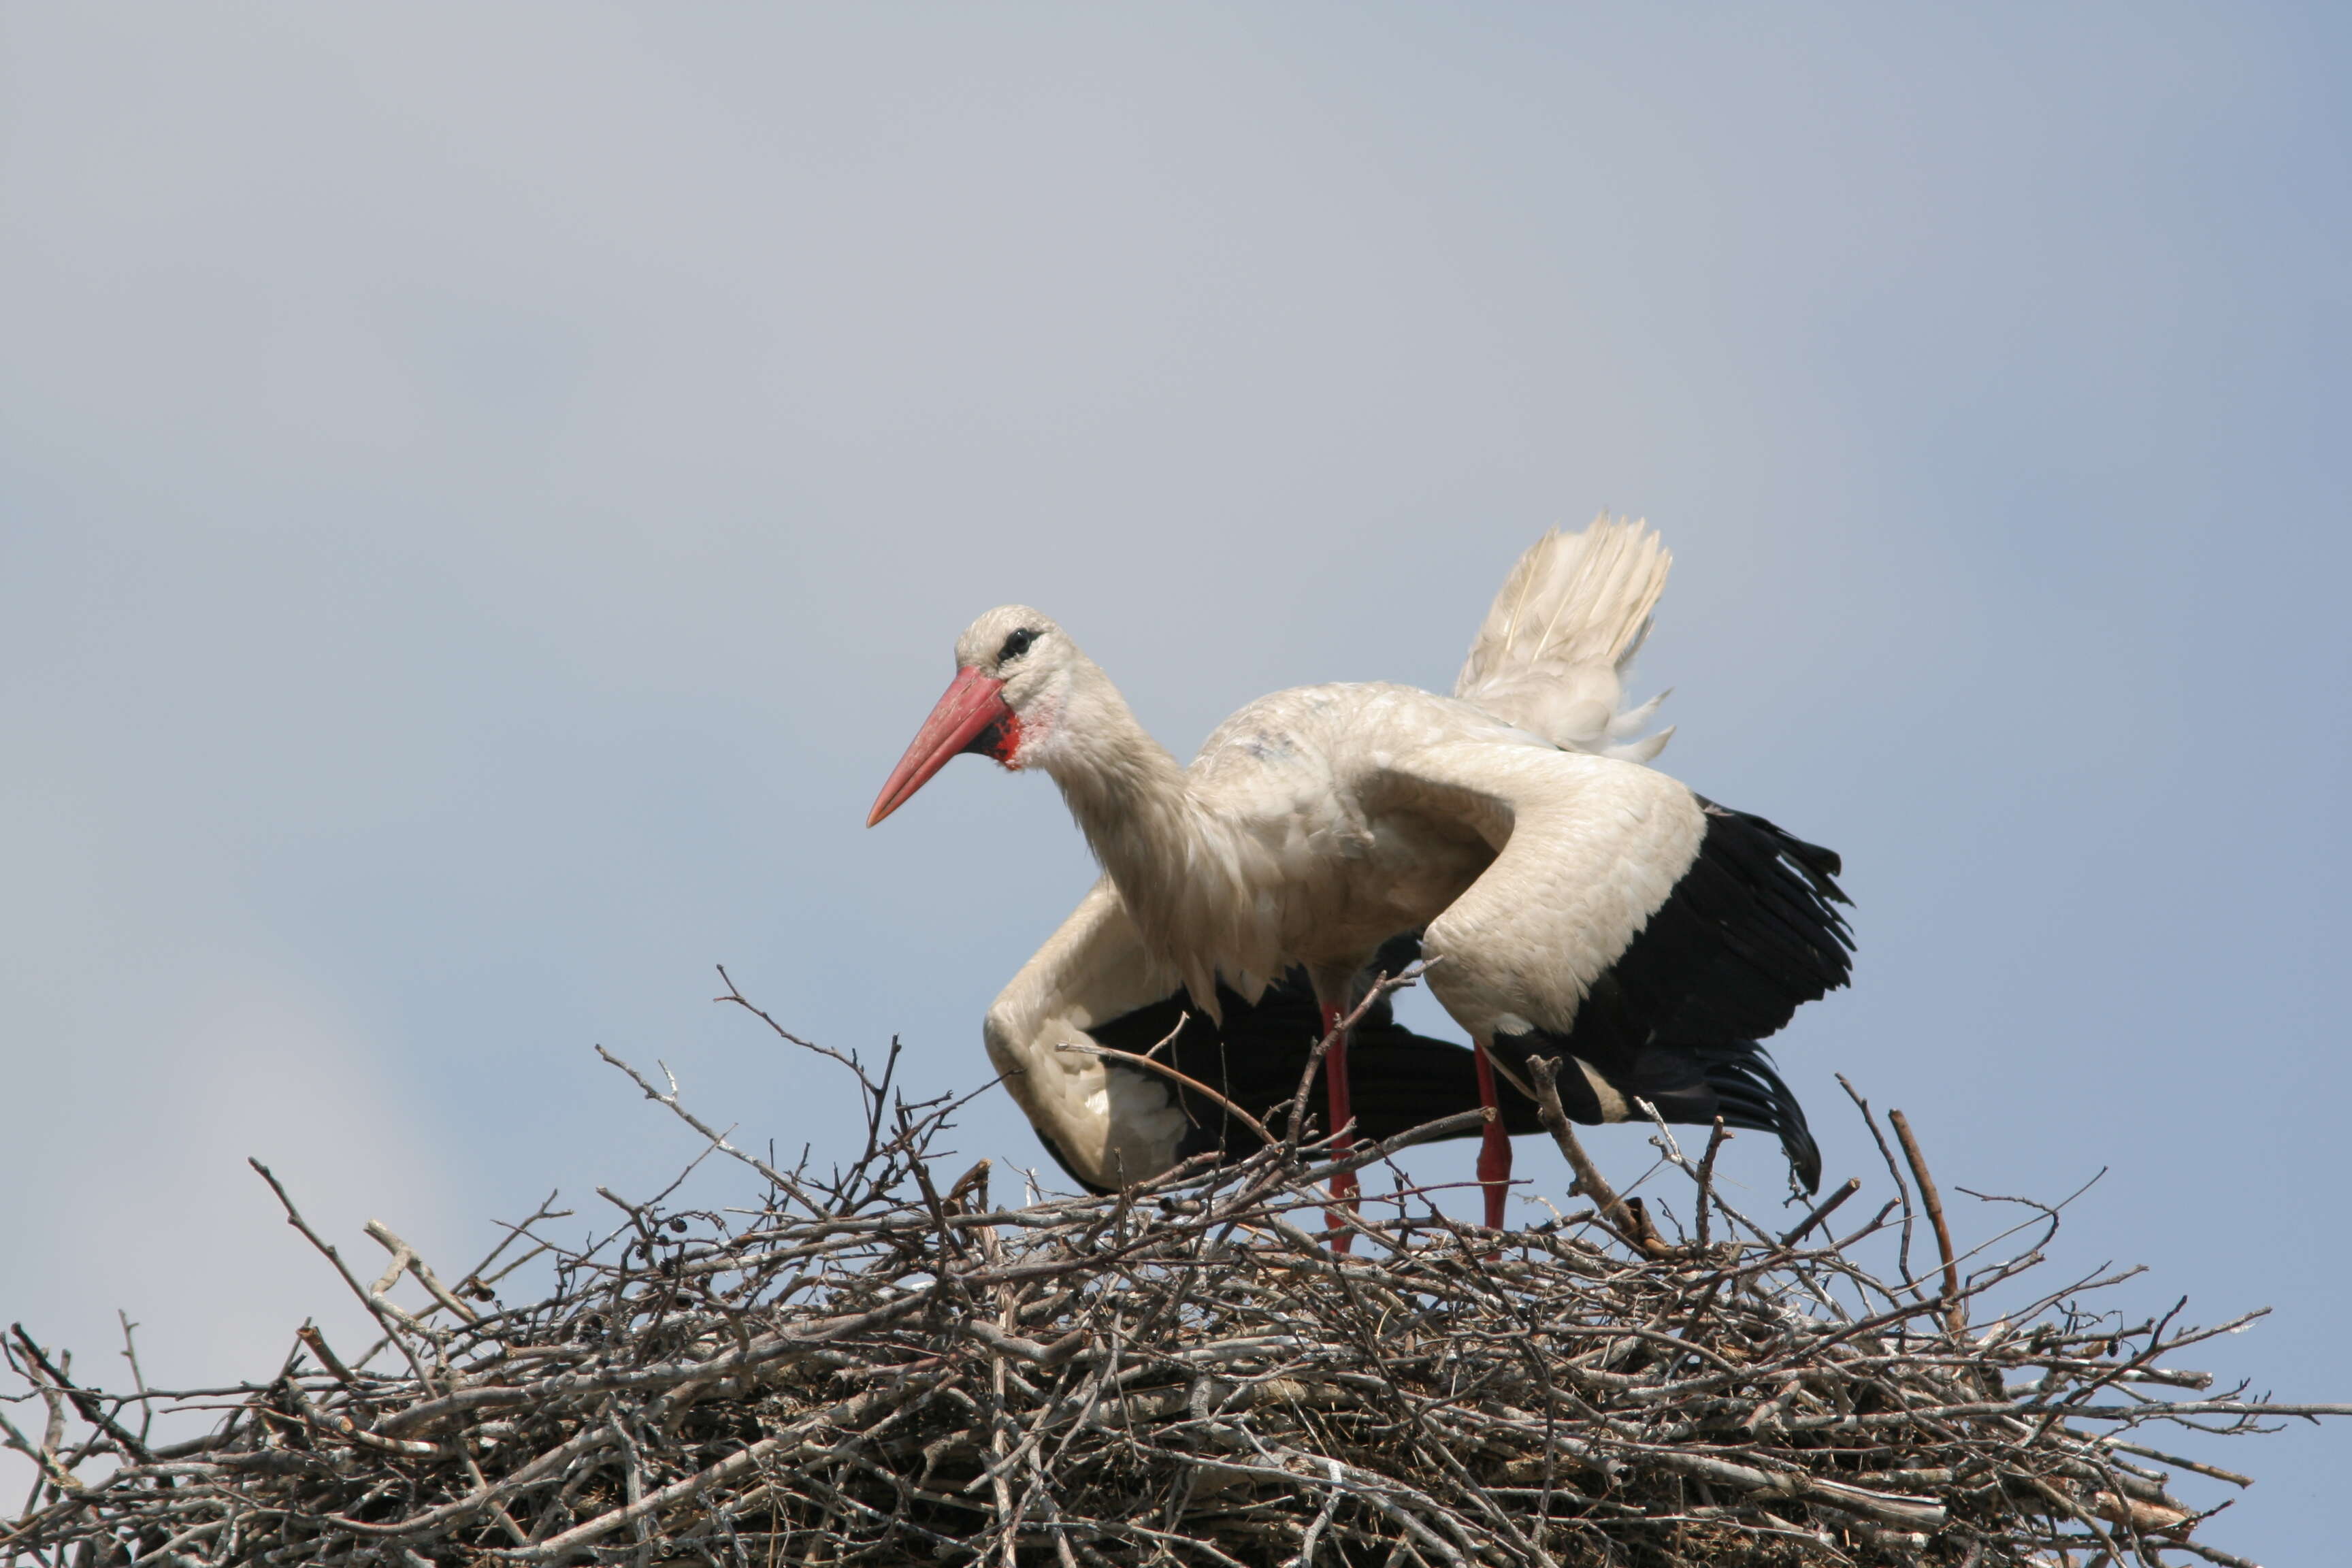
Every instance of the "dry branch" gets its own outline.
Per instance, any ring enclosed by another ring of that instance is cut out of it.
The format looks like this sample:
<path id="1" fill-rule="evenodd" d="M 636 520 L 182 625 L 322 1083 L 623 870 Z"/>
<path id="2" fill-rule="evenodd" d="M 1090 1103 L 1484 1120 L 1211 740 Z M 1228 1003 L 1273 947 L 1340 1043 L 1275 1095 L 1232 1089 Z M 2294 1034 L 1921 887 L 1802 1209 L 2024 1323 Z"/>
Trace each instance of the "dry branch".
<path id="1" fill-rule="evenodd" d="M 1927 1212 L 1937 1244 L 1943 1269 L 1943 1296 L 1955 1334 L 1965 1331 L 1966 1313 L 1952 1242 L 1937 1189 L 1906 1115 L 1900 1109 L 1890 1109 L 1887 1120 L 1895 1130 Z"/>

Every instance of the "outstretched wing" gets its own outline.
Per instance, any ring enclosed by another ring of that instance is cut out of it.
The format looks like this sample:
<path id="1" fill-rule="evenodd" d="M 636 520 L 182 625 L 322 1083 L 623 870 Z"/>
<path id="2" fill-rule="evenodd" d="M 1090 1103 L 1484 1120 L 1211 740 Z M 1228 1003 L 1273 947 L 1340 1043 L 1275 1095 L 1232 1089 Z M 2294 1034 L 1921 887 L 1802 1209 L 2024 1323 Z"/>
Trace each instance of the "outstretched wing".
<path id="1" fill-rule="evenodd" d="M 1625 1119 L 1638 1096 L 1676 1121 L 1726 1121 L 1778 1131 L 1808 1186 L 1818 1178 L 1818 1159 L 1799 1108 L 1756 1043 L 1783 1027 L 1798 1006 L 1847 983 L 1851 945 L 1833 854 L 1791 837 L 1762 818 L 1714 805 L 1667 776 L 1626 762 L 1570 752 L 1470 743 L 1436 746 L 1391 761 L 1371 786 L 1384 809 L 1416 812 L 1478 833 L 1497 853 L 1488 868 L 1426 929 L 1432 992 L 1510 1070 L 1529 1053 L 1569 1056 L 1584 1070 L 1565 1076 L 1570 1111 L 1588 1121 Z"/>

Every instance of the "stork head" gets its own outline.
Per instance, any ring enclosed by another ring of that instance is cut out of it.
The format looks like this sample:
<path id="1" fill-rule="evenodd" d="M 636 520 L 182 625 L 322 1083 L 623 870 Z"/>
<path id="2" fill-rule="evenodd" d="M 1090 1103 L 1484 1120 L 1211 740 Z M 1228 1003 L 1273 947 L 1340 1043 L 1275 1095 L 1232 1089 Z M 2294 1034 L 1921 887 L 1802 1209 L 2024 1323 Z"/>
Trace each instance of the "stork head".
<path id="1" fill-rule="evenodd" d="M 1085 665 L 1085 658 L 1054 621 L 1026 605 L 1005 605 L 985 612 L 966 629 L 956 645 L 957 674 L 877 795 L 868 818 L 870 827 L 895 811 L 955 755 L 967 752 L 991 756 L 1011 770 L 1024 767 L 1055 731 L 1075 673 Z"/>

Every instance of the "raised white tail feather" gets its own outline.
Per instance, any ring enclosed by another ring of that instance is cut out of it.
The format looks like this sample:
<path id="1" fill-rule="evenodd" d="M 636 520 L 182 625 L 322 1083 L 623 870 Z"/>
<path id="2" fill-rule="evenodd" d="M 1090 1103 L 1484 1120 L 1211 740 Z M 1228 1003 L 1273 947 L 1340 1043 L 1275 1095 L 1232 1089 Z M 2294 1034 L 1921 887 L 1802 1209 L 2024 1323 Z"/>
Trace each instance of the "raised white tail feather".
<path id="1" fill-rule="evenodd" d="M 1647 762 L 1662 750 L 1672 730 L 1630 742 L 1624 738 L 1647 721 L 1664 696 L 1623 712 L 1622 677 L 1645 637 L 1671 565 L 1671 554 L 1643 522 L 1602 517 L 1577 534 L 1552 529 L 1519 559 L 1488 612 L 1456 684 L 1454 695 L 1567 749 Z"/>

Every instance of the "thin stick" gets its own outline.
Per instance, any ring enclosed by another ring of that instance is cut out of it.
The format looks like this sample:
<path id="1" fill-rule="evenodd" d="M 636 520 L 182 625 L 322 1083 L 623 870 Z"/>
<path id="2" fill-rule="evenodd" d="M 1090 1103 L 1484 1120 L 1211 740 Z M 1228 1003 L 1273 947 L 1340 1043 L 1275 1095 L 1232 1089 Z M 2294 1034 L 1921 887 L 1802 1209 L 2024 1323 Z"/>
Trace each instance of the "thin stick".
<path id="1" fill-rule="evenodd" d="M 136 1351 L 134 1331 L 139 1326 L 129 1320 L 126 1312 L 119 1308 L 117 1314 L 124 1342 L 124 1349 L 121 1353 L 128 1363 L 132 1374 L 134 1387 L 142 1398 L 148 1391 Z M 152 1402 L 143 1402 L 140 1437 L 143 1444 L 150 1437 L 154 1412 Z"/>
<path id="2" fill-rule="evenodd" d="M 1713 1176 L 1717 1154 L 1722 1145 L 1733 1136 L 1727 1130 L 1721 1116 L 1714 1118 L 1710 1137 L 1698 1169 L 1695 1245 L 1702 1249 L 1708 1245 Z"/>
<path id="3" fill-rule="evenodd" d="M 1906 1279 L 1910 1274 L 1909 1255 L 1913 1228 L 1913 1211 L 1910 1192 L 1894 1155 L 1879 1128 L 1869 1103 L 1843 1074 L 1836 1074 L 1837 1080 L 1864 1116 L 1865 1123 L 1896 1188 L 1903 1213 L 1901 1238 L 1898 1253 L 1898 1268 Z"/>
<path id="4" fill-rule="evenodd" d="M 1629 1246 L 1652 1257 L 1662 1255 L 1663 1244 L 1644 1239 L 1643 1227 L 1582 1148 L 1562 1105 L 1557 1086 L 1558 1061 L 1552 1058 L 1528 1058 L 1527 1066 L 1533 1079 L 1540 1118 L 1577 1176 L 1576 1189 L 1591 1199 L 1608 1226 Z"/>
<path id="5" fill-rule="evenodd" d="M 1859 1177 L 1851 1177 L 1819 1205 L 1795 1227 L 1782 1236 L 1780 1245 L 1784 1247 L 1792 1247 L 1860 1190 L 1862 1184 Z"/>
<path id="6" fill-rule="evenodd" d="M 69 1400 L 87 1421 L 121 1445 L 126 1453 L 140 1462 L 152 1462 L 152 1454 L 140 1440 L 102 1411 L 94 1394 L 79 1387 L 49 1360 L 46 1353 L 19 1322 L 11 1327 L 23 1351 L 57 1389 Z"/>
<path id="7" fill-rule="evenodd" d="M 1950 1331 L 1957 1335 L 1965 1331 L 1968 1318 L 1953 1247 L 1938 1193 L 1905 1113 L 1899 1110 L 1891 1110 L 1887 1116 L 1897 1135 L 1931 1222 L 1942 1260 L 1944 1279 L 1943 1292 Z"/>
<path id="8" fill-rule="evenodd" d="M 342 1362 L 313 1323 L 307 1321 L 296 1332 L 296 1336 L 309 1348 L 329 1373 L 348 1387 L 358 1387 L 358 1380 L 350 1368 Z"/>
<path id="9" fill-rule="evenodd" d="M 2232 1484 L 2242 1489 L 2254 1485 L 2252 1478 L 2195 1460 L 2145 1447 L 2106 1438 L 2100 1446 L 2183 1468 Z"/>
<path id="10" fill-rule="evenodd" d="M 390 1273 L 394 1280 L 402 1270 L 419 1282 L 439 1305 L 446 1308 L 467 1324 L 478 1321 L 480 1314 L 450 1292 L 411 1246 L 378 1220 L 371 1219 L 363 1226 L 364 1232 L 392 1254 L 395 1264 Z M 389 1282 L 379 1286 L 379 1289 L 389 1289 Z"/>
<path id="11" fill-rule="evenodd" d="M 289 1223 L 332 1264 L 340 1276 L 383 1328 L 387 1339 L 399 1349 L 421 1384 L 431 1385 L 431 1380 L 381 1298 L 370 1292 L 353 1275 L 335 1247 L 317 1234 L 307 1223 L 273 1172 L 257 1160 L 248 1157 L 248 1163 L 270 1186 L 285 1210 Z"/>

